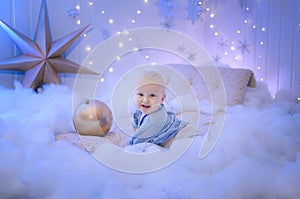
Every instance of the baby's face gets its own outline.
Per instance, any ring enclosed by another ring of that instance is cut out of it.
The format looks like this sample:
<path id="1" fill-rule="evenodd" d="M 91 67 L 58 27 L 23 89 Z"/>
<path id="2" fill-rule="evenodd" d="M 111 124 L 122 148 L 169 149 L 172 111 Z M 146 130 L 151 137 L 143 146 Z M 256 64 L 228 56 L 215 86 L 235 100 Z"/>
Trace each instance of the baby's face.
<path id="1" fill-rule="evenodd" d="M 164 100 L 165 98 L 165 93 L 163 87 L 159 85 L 155 84 L 148 84 L 141 87 L 140 87 L 136 90 L 135 99 L 135 104 L 138 109 L 144 114 L 149 114 L 157 110 Z"/>

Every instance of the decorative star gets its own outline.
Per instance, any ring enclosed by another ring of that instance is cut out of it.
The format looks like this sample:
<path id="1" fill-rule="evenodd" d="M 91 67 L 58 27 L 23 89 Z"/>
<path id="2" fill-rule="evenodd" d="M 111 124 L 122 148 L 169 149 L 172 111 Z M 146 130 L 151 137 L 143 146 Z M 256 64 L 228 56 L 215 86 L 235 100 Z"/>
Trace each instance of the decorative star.
<path id="1" fill-rule="evenodd" d="M 49 22 L 47 10 L 47 6 L 44 0 L 42 0 L 42 3 L 34 41 L 25 36 L 0 20 L 0 26 L 18 47 L 21 53 L 22 54 L 4 61 L 0 62 L 0 70 L 14 70 L 25 71 L 23 81 L 23 85 L 30 88 L 37 89 L 40 85 L 53 83 L 57 84 L 61 83 L 58 76 L 58 72 L 67 73 L 77 73 L 81 66 L 67 59 L 63 58 L 64 53 L 71 45 L 88 27 L 88 26 L 83 27 L 67 35 L 62 38 L 52 42 L 50 34 Z M 83 73 L 94 74 L 93 72 L 85 68 L 84 67 Z"/>
<path id="2" fill-rule="evenodd" d="M 250 45 L 245 38 L 244 41 L 239 41 L 240 45 L 238 48 L 241 49 L 241 50 L 244 55 L 245 51 L 250 52 L 249 49 Z"/>

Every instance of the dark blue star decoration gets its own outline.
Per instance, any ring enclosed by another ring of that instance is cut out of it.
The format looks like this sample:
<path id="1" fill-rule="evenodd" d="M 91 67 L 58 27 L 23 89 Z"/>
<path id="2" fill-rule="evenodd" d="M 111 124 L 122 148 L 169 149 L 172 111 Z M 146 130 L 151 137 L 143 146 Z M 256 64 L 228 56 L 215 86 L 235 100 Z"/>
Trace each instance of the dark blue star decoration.
<path id="1" fill-rule="evenodd" d="M 243 54 L 246 52 L 250 52 L 249 49 L 250 45 L 251 46 L 247 41 L 245 38 L 243 41 L 239 41 L 240 46 L 237 48 L 241 50 Z"/>
<path id="2" fill-rule="evenodd" d="M 186 3 L 186 9 L 187 19 L 191 21 L 193 25 L 197 20 L 202 20 L 202 13 L 206 12 L 205 11 L 202 7 L 201 4 L 202 2 L 198 0 L 187 0 Z"/>

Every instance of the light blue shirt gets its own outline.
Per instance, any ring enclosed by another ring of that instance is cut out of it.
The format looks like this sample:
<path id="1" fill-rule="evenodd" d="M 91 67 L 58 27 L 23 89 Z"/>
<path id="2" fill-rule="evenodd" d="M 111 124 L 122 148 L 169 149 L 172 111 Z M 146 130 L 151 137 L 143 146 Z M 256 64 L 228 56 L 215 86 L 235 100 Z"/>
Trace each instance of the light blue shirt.
<path id="1" fill-rule="evenodd" d="M 188 124 L 187 123 L 176 118 L 175 114 L 171 112 L 167 112 L 163 104 L 157 109 L 157 110 L 150 114 L 143 115 L 141 111 L 139 110 L 136 111 L 133 116 L 133 120 L 132 124 L 135 129 L 136 127 L 136 132 L 130 142 L 131 145 L 144 142 L 148 142 L 156 144 L 160 144 L 177 135 L 178 132 Z"/>

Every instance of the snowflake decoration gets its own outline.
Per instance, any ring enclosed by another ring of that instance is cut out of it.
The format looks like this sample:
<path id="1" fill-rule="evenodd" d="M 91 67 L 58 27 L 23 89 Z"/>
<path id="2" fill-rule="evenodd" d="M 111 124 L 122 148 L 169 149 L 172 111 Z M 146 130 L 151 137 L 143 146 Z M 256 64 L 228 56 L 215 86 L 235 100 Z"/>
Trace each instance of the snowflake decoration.
<path id="1" fill-rule="evenodd" d="M 195 56 L 198 54 L 192 52 L 188 52 L 188 56 L 187 59 L 192 62 L 196 60 Z"/>
<path id="2" fill-rule="evenodd" d="M 73 19 L 77 17 L 78 15 L 79 17 L 79 11 L 75 8 L 71 8 L 67 10 L 68 17 L 72 17 Z"/>
<path id="3" fill-rule="evenodd" d="M 106 39 L 110 37 L 110 33 L 108 29 L 106 28 L 102 28 L 101 33 L 104 39 Z"/>
<path id="4" fill-rule="evenodd" d="M 245 38 L 244 41 L 239 41 L 240 47 L 239 45 L 238 49 L 242 49 L 241 50 L 244 55 L 245 51 L 250 52 L 249 49 L 250 45 Z"/>
<path id="5" fill-rule="evenodd" d="M 220 63 L 221 57 L 220 56 L 216 54 L 213 58 L 212 56 L 213 60 L 217 63 Z"/>
<path id="6" fill-rule="evenodd" d="M 239 4 L 241 9 L 243 10 L 246 9 L 247 5 L 247 0 L 239 0 Z"/>
<path id="7" fill-rule="evenodd" d="M 197 20 L 202 20 L 202 13 L 206 12 L 205 11 L 202 7 L 201 5 L 202 1 L 196 0 L 186 0 L 186 8 L 187 19 L 191 21 L 193 25 Z"/>
<path id="8" fill-rule="evenodd" d="M 177 46 L 177 50 L 180 54 L 184 54 L 186 49 L 184 45 L 179 45 Z"/>
<path id="9" fill-rule="evenodd" d="M 175 11 L 176 3 L 172 0 L 158 0 L 155 4 L 159 9 L 159 16 L 163 18 L 164 20 L 165 21 L 161 23 L 162 26 L 166 28 L 170 28 L 174 25 L 172 21 L 174 20 L 175 16 Z"/>
<path id="10" fill-rule="evenodd" d="M 228 47 L 228 42 L 227 44 L 228 41 L 227 40 L 222 38 L 221 40 L 217 42 L 219 48 L 223 49 L 227 47 Z"/>

